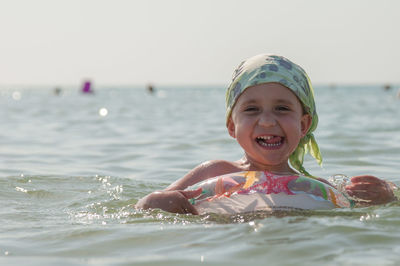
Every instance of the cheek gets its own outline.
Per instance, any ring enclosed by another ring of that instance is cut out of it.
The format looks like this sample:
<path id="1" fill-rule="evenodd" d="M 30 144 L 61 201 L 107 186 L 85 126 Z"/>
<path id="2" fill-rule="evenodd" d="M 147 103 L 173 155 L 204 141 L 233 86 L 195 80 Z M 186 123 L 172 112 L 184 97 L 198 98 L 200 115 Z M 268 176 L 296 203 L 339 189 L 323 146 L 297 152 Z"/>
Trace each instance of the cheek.
<path id="1" fill-rule="evenodd" d="M 253 128 L 251 124 L 252 123 L 247 120 L 243 119 L 240 119 L 236 121 L 234 131 L 235 138 L 239 141 L 239 140 L 242 141 L 250 136 L 252 132 L 252 128 Z"/>
<path id="2" fill-rule="evenodd" d="M 299 119 L 297 118 L 291 118 L 285 121 L 286 127 L 286 132 L 294 137 L 302 138 L 304 136 L 303 131 L 303 125 Z"/>

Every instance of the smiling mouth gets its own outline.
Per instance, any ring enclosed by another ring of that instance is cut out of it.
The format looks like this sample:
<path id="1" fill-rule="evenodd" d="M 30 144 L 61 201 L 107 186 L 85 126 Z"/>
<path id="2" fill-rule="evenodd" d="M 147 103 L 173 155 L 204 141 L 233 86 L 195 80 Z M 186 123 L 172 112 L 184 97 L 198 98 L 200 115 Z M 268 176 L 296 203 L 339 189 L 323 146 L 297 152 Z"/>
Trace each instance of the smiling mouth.
<path id="1" fill-rule="evenodd" d="M 279 136 L 274 136 L 270 135 L 268 136 L 261 136 L 256 138 L 256 142 L 260 145 L 264 147 L 272 148 L 274 147 L 278 147 L 283 144 L 284 138 Z"/>

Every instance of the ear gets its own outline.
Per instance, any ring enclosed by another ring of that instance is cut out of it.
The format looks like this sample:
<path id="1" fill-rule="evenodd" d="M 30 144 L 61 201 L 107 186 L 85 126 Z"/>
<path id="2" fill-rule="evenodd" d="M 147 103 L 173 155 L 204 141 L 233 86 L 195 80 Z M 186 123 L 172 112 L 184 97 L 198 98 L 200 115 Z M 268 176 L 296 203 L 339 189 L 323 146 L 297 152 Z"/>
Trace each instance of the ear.
<path id="1" fill-rule="evenodd" d="M 227 128 L 230 136 L 234 138 L 235 138 L 235 125 L 233 121 L 231 116 L 230 116 L 227 123 Z"/>
<path id="2" fill-rule="evenodd" d="M 306 114 L 302 116 L 301 121 L 301 136 L 304 137 L 307 133 L 309 129 L 311 126 L 312 122 L 312 118 L 310 114 Z"/>

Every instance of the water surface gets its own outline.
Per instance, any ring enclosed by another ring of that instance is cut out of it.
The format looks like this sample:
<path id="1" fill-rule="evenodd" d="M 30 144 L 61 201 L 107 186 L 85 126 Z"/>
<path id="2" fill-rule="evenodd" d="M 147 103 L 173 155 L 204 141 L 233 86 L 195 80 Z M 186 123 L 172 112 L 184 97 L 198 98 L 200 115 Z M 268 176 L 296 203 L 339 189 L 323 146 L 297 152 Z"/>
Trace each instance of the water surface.
<path id="1" fill-rule="evenodd" d="M 212 159 L 236 160 L 242 156 L 242 150 L 226 132 L 224 118 L 224 87 L 158 87 L 155 94 L 148 94 L 144 88 L 97 88 L 95 95 L 82 95 L 73 88 L 64 88 L 61 95 L 55 96 L 51 88 L 4 88 L 0 90 L 0 202 L 0 264 L 55 265 L 129 265 L 136 263 L 147 265 L 194 265 L 208 263 L 222 265 L 308 265 L 394 265 L 400 263 L 400 204 L 394 203 L 383 206 L 327 211 L 299 211 L 288 213 L 259 213 L 229 217 L 212 215 L 200 216 L 170 214 L 159 210 L 139 211 L 132 207 L 141 197 L 155 190 L 162 189 L 201 162 Z M 327 178 L 335 174 L 357 175 L 367 173 L 376 175 L 399 184 L 400 146 L 400 99 L 396 98 L 396 90 L 384 91 L 380 86 L 316 86 L 316 99 L 320 120 L 316 135 L 325 160 L 322 169 L 308 156 L 305 167 L 315 175 Z"/>

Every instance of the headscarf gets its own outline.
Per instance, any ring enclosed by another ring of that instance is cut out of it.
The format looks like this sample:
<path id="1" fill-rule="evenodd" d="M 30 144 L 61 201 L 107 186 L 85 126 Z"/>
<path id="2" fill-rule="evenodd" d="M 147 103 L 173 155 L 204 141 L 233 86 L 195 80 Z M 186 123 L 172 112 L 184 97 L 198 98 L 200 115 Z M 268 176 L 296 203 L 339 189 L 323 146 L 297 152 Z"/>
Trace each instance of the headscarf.
<path id="1" fill-rule="evenodd" d="M 304 109 L 312 118 L 312 122 L 310 127 L 305 136 L 301 138 L 297 147 L 293 153 L 289 157 L 290 165 L 303 174 L 312 177 L 303 167 L 304 155 L 309 152 L 321 166 L 322 162 L 322 157 L 317 143 L 312 132 L 316 129 L 318 122 L 318 116 L 316 110 L 314 99 L 314 92 L 309 78 L 305 71 L 300 66 L 281 56 L 275 55 L 261 54 L 250 58 L 242 62 L 235 70 L 233 76 L 232 81 L 226 93 L 226 122 L 227 122 L 240 95 L 248 88 L 259 84 L 270 83 L 278 83 L 290 89 L 298 98 L 302 104 Z"/>

